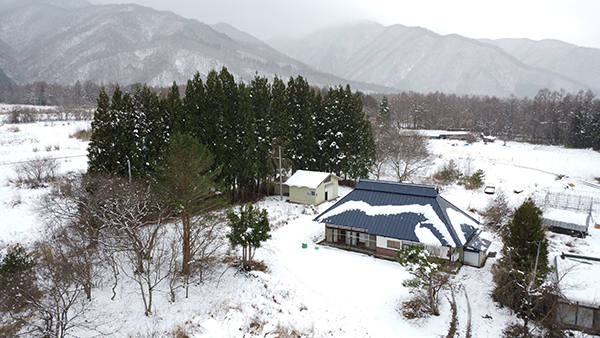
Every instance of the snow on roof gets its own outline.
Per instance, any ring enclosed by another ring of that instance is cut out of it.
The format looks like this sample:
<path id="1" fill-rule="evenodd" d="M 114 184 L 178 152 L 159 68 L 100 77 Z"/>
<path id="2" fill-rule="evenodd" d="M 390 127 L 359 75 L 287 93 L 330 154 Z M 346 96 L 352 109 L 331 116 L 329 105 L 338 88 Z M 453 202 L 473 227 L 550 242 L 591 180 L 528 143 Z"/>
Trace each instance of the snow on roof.
<path id="1" fill-rule="evenodd" d="M 556 256 L 555 260 L 556 264 L 556 270 L 557 276 L 560 281 L 562 293 L 569 300 L 575 302 L 579 302 L 586 305 L 598 306 L 600 303 L 600 290 L 597 285 L 600 285 L 600 258 L 587 257 L 568 254 L 564 254 L 561 256 Z"/>
<path id="2" fill-rule="evenodd" d="M 556 209 L 549 209 L 543 214 L 543 218 L 562 222 L 575 224 L 582 225 L 586 225 L 588 214 L 578 213 L 573 211 Z"/>
<path id="3" fill-rule="evenodd" d="M 467 216 L 463 213 L 451 208 L 446 208 L 446 212 L 450 220 L 450 223 L 454 228 L 459 240 L 459 243 L 463 243 L 463 244 L 467 242 L 467 238 L 465 238 L 465 234 L 462 228 L 464 224 L 468 225 L 474 228 L 478 228 L 478 224 L 472 219 Z"/>
<path id="4" fill-rule="evenodd" d="M 382 216 L 399 215 L 407 213 L 414 213 L 422 215 L 423 219 L 417 223 L 414 229 L 415 234 L 421 243 L 431 245 L 442 245 L 442 243 L 432 232 L 428 227 L 422 226 L 425 224 L 431 224 L 440 234 L 446 243 L 455 244 L 450 234 L 441 220 L 430 205 L 420 205 L 416 204 L 408 205 L 379 205 L 373 206 L 363 201 L 349 201 L 319 216 L 321 219 L 329 218 L 350 211 L 357 212 L 361 212 L 370 217 L 377 216 Z"/>
<path id="5" fill-rule="evenodd" d="M 298 170 L 284 183 L 289 186 L 302 187 L 306 187 L 310 189 L 315 189 L 332 173 L 318 172 L 314 171 Z"/>
<path id="6" fill-rule="evenodd" d="M 491 240 L 484 238 L 483 232 L 479 231 L 467 242 L 466 246 L 479 251 L 483 252 L 487 254 L 490 248 L 492 243 Z"/>
<path id="7" fill-rule="evenodd" d="M 391 182 L 368 180 L 361 179 L 354 190 L 316 218 L 317 222 L 341 226 L 364 229 L 371 234 L 387 237 L 420 242 L 424 244 L 457 247 L 462 247 L 479 226 L 476 221 L 437 194 L 437 189 L 433 186 L 416 185 Z"/>

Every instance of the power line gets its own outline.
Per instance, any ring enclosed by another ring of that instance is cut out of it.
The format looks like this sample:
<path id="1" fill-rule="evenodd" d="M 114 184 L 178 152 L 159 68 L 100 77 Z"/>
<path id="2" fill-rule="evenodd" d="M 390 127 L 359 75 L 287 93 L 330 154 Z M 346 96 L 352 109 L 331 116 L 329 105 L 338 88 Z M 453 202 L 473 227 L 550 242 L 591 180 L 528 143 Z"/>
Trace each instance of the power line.
<path id="1" fill-rule="evenodd" d="M 13 162 L 0 162 L 0 166 L 7 165 L 12 165 L 17 164 L 30 162 L 33 159 L 27 159 L 29 160 L 25 160 Z M 83 157 L 87 157 L 87 155 L 73 155 L 75 156 L 57 157 L 53 157 L 53 159 L 65 159 Z"/>

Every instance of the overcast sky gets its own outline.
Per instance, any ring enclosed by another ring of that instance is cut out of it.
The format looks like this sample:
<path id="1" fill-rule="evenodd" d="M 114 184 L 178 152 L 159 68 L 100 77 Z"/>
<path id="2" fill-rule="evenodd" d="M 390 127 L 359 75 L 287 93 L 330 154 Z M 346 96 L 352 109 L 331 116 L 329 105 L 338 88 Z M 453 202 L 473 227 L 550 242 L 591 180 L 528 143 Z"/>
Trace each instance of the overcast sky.
<path id="1" fill-rule="evenodd" d="M 600 48 L 600 0 L 507 0 L 499 1 L 477 0 L 167 0 L 88 0 L 95 4 L 118 3 L 135 3 L 161 10 L 170 10 L 187 18 L 193 18 L 208 24 L 224 22 L 264 40 L 274 36 L 291 35 L 301 35 L 325 27 L 350 21 L 371 20 L 385 25 L 402 24 L 408 26 L 420 26 L 443 35 L 455 33 L 471 38 L 528 38 L 533 40 L 556 39 L 582 46 Z"/>

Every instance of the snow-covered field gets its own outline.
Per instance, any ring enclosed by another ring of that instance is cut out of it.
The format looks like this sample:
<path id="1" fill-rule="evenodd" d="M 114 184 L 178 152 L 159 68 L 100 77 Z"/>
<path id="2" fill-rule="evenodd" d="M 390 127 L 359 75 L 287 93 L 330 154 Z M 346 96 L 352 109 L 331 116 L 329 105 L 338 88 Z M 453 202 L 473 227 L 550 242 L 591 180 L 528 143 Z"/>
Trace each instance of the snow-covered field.
<path id="1" fill-rule="evenodd" d="M 203 284 L 192 287 L 188 300 L 180 296 L 177 302 L 169 304 L 166 292 L 157 293 L 155 311 L 150 317 L 144 316 L 142 303 L 133 286 L 124 282 L 119 286 L 117 299 L 110 301 L 111 287 L 96 290 L 89 317 L 103 323 L 102 330 L 117 337 L 160 337 L 179 330 L 193 337 L 283 337 L 282 332 L 292 332 L 309 337 L 438 337 L 447 335 L 450 321 L 450 303 L 443 298 L 440 316 L 411 321 L 404 319 L 397 311 L 398 306 L 409 294 L 401 282 L 410 275 L 397 263 L 315 244 L 324 237 L 324 228 L 311 220 L 335 202 L 325 203 L 315 208 L 291 204 L 276 197 L 270 197 L 260 202 L 277 226 L 270 238 L 256 254 L 256 258 L 265 262 L 268 267 L 267 271 L 243 275 L 230 268 Z M 513 207 L 517 207 L 527 196 L 545 189 L 562 189 L 600 196 L 600 187 L 594 177 L 600 176 L 600 154 L 591 150 L 578 150 L 509 142 L 479 143 L 467 145 L 460 141 L 432 140 L 430 145 L 437 158 L 423 176 L 433 173 L 445 160 L 454 159 L 462 170 L 484 169 L 487 183 L 505 191 Z M 37 238 L 43 222 L 35 212 L 38 199 L 46 190 L 21 189 L 8 182 L 14 179 L 13 163 L 37 157 L 51 156 L 60 159 L 62 172 L 86 170 L 86 144 L 68 136 L 90 125 L 84 122 L 54 122 L 0 126 L 0 246 L 18 242 L 27 244 Z M 517 319 L 506 309 L 500 309 L 488 296 L 493 285 L 489 269 L 496 259 L 489 258 L 484 268 L 463 267 L 453 280 L 462 287 L 457 292 L 460 337 L 465 337 L 470 304 L 473 337 L 498 337 L 505 326 Z M 551 256 L 564 251 L 600 257 L 600 230 L 592 227 L 588 238 L 582 239 L 549 233 Z M 484 194 L 482 189 L 468 192 L 461 185 L 443 188 L 443 197 L 464 210 L 483 209 L 493 196 Z M 496 241 L 490 250 L 499 251 L 502 243 Z M 77 336 L 93 336 L 93 332 L 77 332 Z M 340 188 L 340 194 L 349 193 L 349 188 Z M 512 190 L 523 190 L 519 195 Z M 596 210 L 595 221 L 600 220 Z M 390 171 L 386 177 L 392 179 Z"/>

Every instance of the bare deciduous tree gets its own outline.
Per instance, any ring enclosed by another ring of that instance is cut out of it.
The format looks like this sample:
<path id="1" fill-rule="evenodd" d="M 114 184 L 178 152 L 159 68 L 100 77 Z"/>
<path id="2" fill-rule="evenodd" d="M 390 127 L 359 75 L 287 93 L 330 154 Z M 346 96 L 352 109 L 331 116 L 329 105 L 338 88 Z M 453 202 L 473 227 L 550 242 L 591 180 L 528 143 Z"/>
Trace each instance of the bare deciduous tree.
<path id="1" fill-rule="evenodd" d="M 431 154 L 428 149 L 428 140 L 427 136 L 416 131 L 408 130 L 410 131 L 400 131 L 394 135 L 390 135 L 389 152 L 389 160 L 396 175 L 397 180 L 400 182 L 408 180 L 414 174 L 419 170 L 429 164 L 431 158 Z"/>
<path id="2" fill-rule="evenodd" d="M 114 177 L 111 192 L 99 205 L 97 216 L 105 226 L 108 233 L 105 240 L 105 245 L 124 259 L 129 264 L 121 263 L 122 271 L 137 283 L 140 288 L 145 314 L 152 314 L 153 298 L 153 292 L 157 285 L 169 276 L 169 272 L 166 266 L 171 255 L 168 244 L 163 239 L 167 231 L 165 225 L 170 215 L 169 209 L 162 205 L 158 196 L 150 190 L 150 186 L 138 181 L 128 182 L 124 179 Z"/>

